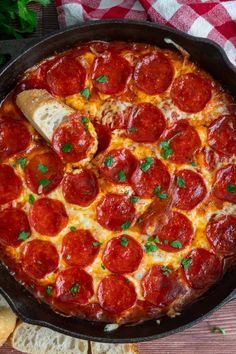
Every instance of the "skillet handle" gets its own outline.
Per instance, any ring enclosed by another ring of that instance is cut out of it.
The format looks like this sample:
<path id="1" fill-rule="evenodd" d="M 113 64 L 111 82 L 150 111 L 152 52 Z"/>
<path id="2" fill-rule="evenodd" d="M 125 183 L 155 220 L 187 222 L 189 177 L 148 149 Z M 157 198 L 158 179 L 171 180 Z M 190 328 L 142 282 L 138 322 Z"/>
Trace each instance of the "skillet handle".
<path id="1" fill-rule="evenodd" d="M 227 299 L 228 301 L 226 302 L 229 302 L 235 300 L 236 300 L 236 289 L 234 289 L 228 297 Z"/>

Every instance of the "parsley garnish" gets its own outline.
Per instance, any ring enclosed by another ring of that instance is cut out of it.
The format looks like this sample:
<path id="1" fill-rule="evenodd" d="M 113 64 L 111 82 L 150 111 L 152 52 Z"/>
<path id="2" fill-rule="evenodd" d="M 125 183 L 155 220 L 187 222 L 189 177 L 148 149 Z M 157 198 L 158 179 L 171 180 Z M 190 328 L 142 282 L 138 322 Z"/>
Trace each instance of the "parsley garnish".
<path id="1" fill-rule="evenodd" d="M 181 188 L 186 188 L 185 182 L 183 178 L 184 177 L 178 176 L 177 175 L 177 180 L 176 181 L 177 185 Z"/>
<path id="2" fill-rule="evenodd" d="M 148 238 L 148 242 L 151 242 L 160 243 L 160 240 L 158 236 L 153 237 L 155 236 L 149 236 Z"/>
<path id="3" fill-rule="evenodd" d="M 93 244 L 92 245 L 95 247 L 98 247 L 102 244 L 100 242 L 96 241 L 95 241 L 91 243 Z"/>
<path id="4" fill-rule="evenodd" d="M 161 193 L 161 189 L 159 185 L 155 187 L 153 191 L 154 194 L 158 196 L 160 200 L 163 200 L 167 198 L 169 196 L 165 193 Z"/>
<path id="5" fill-rule="evenodd" d="M 101 263 L 101 268 L 104 270 L 106 270 L 106 267 L 102 264 Z"/>
<path id="6" fill-rule="evenodd" d="M 84 126 L 86 132 L 88 132 L 88 127 L 89 119 L 87 117 L 83 116 L 81 118 L 82 123 Z"/>
<path id="7" fill-rule="evenodd" d="M 107 167 L 111 167 L 113 165 L 114 161 L 112 157 L 113 156 L 108 155 L 105 159 L 104 161 L 104 165 Z"/>
<path id="8" fill-rule="evenodd" d="M 30 235 L 30 232 L 21 231 L 18 236 L 18 240 L 24 240 L 24 241 L 28 239 Z"/>
<path id="9" fill-rule="evenodd" d="M 27 162 L 27 158 L 25 157 L 21 157 L 21 158 L 17 160 L 17 164 L 19 164 L 23 170 L 25 167 Z"/>
<path id="10" fill-rule="evenodd" d="M 227 191 L 230 193 L 234 193 L 236 190 L 236 185 L 234 184 L 227 184 Z"/>
<path id="11" fill-rule="evenodd" d="M 32 204 L 34 203 L 35 199 L 34 195 L 32 194 L 30 194 L 28 200 L 29 203 Z"/>
<path id="12" fill-rule="evenodd" d="M 40 163 L 40 165 L 39 163 L 37 168 L 40 172 L 44 173 L 48 172 L 48 167 Z"/>
<path id="13" fill-rule="evenodd" d="M 145 172 L 153 165 L 154 159 L 153 157 L 146 157 L 144 162 L 141 163 L 140 168 L 143 172 Z"/>
<path id="14" fill-rule="evenodd" d="M 164 245 L 168 245 L 169 241 L 168 240 L 164 240 L 163 243 Z"/>
<path id="15" fill-rule="evenodd" d="M 47 179 L 43 179 L 39 181 L 39 185 L 42 185 L 44 187 L 50 184 L 50 180 Z"/>
<path id="16" fill-rule="evenodd" d="M 128 239 L 125 237 L 121 237 L 120 242 L 121 246 L 126 247 L 128 246 Z"/>
<path id="17" fill-rule="evenodd" d="M 129 132 L 134 132 L 138 130 L 136 127 L 131 127 L 127 129 Z"/>
<path id="18" fill-rule="evenodd" d="M 51 296 L 53 288 L 54 287 L 50 285 L 48 286 L 47 286 L 46 290 L 46 294 L 49 296 Z"/>
<path id="19" fill-rule="evenodd" d="M 124 230 L 126 230 L 130 227 L 131 223 L 129 220 L 127 221 L 121 225 L 121 229 Z"/>
<path id="20" fill-rule="evenodd" d="M 166 266 L 162 266 L 161 269 L 163 273 L 164 276 L 167 276 L 173 271 L 170 269 Z"/>
<path id="21" fill-rule="evenodd" d="M 192 166 L 196 166 L 196 162 L 194 161 L 192 161 L 191 164 Z"/>
<path id="22" fill-rule="evenodd" d="M 126 176 L 124 171 L 123 170 L 119 170 L 116 176 L 116 178 L 118 181 L 119 182 L 124 182 L 126 180 Z"/>
<path id="23" fill-rule="evenodd" d="M 75 295 L 78 291 L 80 287 L 80 284 L 78 283 L 74 283 L 76 284 L 73 284 L 69 290 L 69 292 L 73 295 Z"/>
<path id="24" fill-rule="evenodd" d="M 72 148 L 73 150 L 73 145 L 68 143 L 66 143 L 62 145 L 62 148 L 63 152 L 67 153 L 71 152 Z"/>
<path id="25" fill-rule="evenodd" d="M 174 136 L 167 140 L 164 140 L 160 142 L 160 145 L 162 149 L 163 150 L 161 154 L 164 159 L 168 159 L 173 153 L 174 152 L 172 148 L 170 147 L 170 143 L 178 136 L 182 133 L 179 132 L 174 135 Z"/>
<path id="26" fill-rule="evenodd" d="M 108 81 L 108 76 L 104 75 L 102 75 L 96 78 L 96 80 L 97 82 L 102 83 L 107 83 Z"/>
<path id="27" fill-rule="evenodd" d="M 175 240 L 171 242 L 170 245 L 174 248 L 182 248 L 183 247 L 181 242 L 179 240 Z"/>
<path id="28" fill-rule="evenodd" d="M 144 246 L 147 253 L 154 252 L 156 252 L 158 249 L 156 245 L 150 242 L 146 242 Z"/>
<path id="29" fill-rule="evenodd" d="M 225 329 L 224 329 L 221 327 L 215 326 L 211 328 L 211 332 L 214 333 L 219 333 L 225 335 L 226 333 Z"/>
<path id="30" fill-rule="evenodd" d="M 71 225 L 70 230 L 71 232 L 75 232 L 77 230 L 76 227 L 72 226 Z"/>
<path id="31" fill-rule="evenodd" d="M 81 96 L 82 96 L 88 99 L 90 96 L 90 89 L 89 88 L 85 88 L 80 92 Z"/>
<path id="32" fill-rule="evenodd" d="M 130 197 L 130 202 L 133 204 L 137 202 L 139 198 L 136 196 L 134 195 Z"/>
<path id="33" fill-rule="evenodd" d="M 183 259 L 182 259 L 181 263 L 184 269 L 187 270 L 191 264 L 192 263 L 192 259 L 191 258 L 187 259 L 189 258 L 185 258 Z"/>

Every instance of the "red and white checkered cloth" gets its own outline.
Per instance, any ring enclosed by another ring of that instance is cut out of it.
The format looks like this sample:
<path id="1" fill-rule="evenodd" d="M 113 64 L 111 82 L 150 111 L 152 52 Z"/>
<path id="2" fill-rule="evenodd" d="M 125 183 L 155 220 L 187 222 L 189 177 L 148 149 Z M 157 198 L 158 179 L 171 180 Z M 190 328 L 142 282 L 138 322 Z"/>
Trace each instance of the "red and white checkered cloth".
<path id="1" fill-rule="evenodd" d="M 61 27 L 74 25 L 88 20 L 92 20 L 114 18 L 122 18 L 135 20 L 149 20 L 167 25 L 171 27 L 176 28 L 193 35 L 212 39 L 223 47 L 232 63 L 236 66 L 236 0 L 228 1 L 180 0 L 83 0 L 55 0 L 58 12 L 59 22 Z"/>

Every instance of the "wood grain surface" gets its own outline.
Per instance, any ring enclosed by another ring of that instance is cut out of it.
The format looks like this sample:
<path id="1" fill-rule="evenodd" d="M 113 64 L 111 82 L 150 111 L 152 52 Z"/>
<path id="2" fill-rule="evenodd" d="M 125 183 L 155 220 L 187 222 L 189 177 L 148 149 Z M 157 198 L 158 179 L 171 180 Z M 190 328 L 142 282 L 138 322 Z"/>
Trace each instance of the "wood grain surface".
<path id="1" fill-rule="evenodd" d="M 183 332 L 158 340 L 139 344 L 140 354 L 173 354 L 171 353 L 186 354 L 236 354 L 236 300 L 232 301 L 209 317 L 208 319 L 201 322 L 197 325 Z M 34 5 L 39 14 L 37 32 L 32 36 L 42 36 L 54 31 L 58 28 L 56 11 L 53 4 L 50 6 L 44 9 Z M 8 344 L 6 344 L 0 348 L 0 354 L 19 354 Z M 223 327 L 226 333 L 225 335 L 212 333 L 211 328 L 215 326 Z"/>

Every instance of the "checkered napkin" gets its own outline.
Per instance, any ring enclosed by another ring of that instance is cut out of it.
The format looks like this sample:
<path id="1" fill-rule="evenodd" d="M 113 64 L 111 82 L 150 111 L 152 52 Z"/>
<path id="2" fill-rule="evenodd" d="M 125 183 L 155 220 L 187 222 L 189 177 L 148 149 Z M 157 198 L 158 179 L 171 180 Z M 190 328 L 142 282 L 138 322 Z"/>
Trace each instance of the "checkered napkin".
<path id="1" fill-rule="evenodd" d="M 59 23 L 61 27 L 74 25 L 85 21 L 112 18 L 122 18 L 136 20 L 150 20 L 159 23 L 165 24 L 171 27 L 176 28 L 193 35 L 202 37 L 206 37 L 213 40 L 222 46 L 233 64 L 236 65 L 236 0 L 230 1 L 179 0 L 84 0 L 55 0 L 58 13 Z"/>

